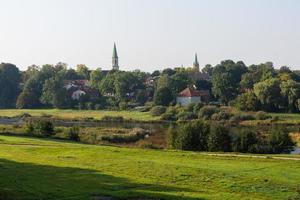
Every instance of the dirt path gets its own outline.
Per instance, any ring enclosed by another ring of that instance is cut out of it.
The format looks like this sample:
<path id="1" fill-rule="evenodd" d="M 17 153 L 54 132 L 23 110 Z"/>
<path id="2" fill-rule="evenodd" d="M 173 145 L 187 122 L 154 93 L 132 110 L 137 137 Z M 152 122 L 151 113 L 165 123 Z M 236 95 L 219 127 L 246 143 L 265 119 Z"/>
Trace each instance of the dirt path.
<path id="1" fill-rule="evenodd" d="M 284 157 L 273 155 L 275 156 L 271 155 L 249 155 L 233 154 L 229 154 L 213 153 L 206 153 L 203 152 L 199 154 L 210 156 L 227 157 L 238 157 L 251 158 L 255 158 L 270 159 L 285 160 L 289 160 L 300 161 L 300 156 L 299 158 L 293 157 Z"/>

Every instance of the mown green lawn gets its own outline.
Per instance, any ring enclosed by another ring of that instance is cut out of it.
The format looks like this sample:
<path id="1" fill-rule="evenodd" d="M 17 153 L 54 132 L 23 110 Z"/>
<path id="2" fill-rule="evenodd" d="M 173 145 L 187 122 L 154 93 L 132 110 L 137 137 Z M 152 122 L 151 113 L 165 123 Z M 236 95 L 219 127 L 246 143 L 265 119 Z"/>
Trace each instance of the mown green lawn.
<path id="1" fill-rule="evenodd" d="M 149 112 L 127 111 L 118 111 L 96 110 L 77 110 L 57 109 L 0 109 L 0 116 L 13 117 L 26 113 L 30 114 L 32 116 L 39 116 L 52 115 L 50 116 L 66 119 L 79 119 L 88 118 L 101 119 L 105 116 L 121 116 L 125 118 L 123 119 L 130 119 L 144 121 L 154 121 L 159 119 L 159 117 L 153 117 Z"/>
<path id="2" fill-rule="evenodd" d="M 300 186 L 300 161 L 282 160 L 255 158 L 218 157 L 202 155 L 200 153 L 188 152 L 155 150 L 135 149 L 101 146 L 86 145 L 52 140 L 17 137 L 0 136 L 0 199 L 102 199 L 106 197 L 141 200 L 150 199 L 181 199 L 185 200 L 206 199 L 235 200 L 260 199 L 283 200 L 296 195 L 296 191 Z"/>

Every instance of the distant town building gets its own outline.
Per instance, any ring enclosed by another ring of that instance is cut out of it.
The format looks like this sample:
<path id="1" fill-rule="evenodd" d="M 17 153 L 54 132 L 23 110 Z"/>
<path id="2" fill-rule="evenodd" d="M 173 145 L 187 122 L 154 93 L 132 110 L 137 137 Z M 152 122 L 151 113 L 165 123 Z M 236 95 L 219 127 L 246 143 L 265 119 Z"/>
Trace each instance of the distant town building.
<path id="1" fill-rule="evenodd" d="M 64 84 L 64 88 L 65 87 L 67 91 L 67 95 L 73 100 L 79 100 L 81 96 L 86 95 L 87 95 L 92 99 L 98 98 L 100 94 L 99 93 L 96 89 L 90 87 L 89 81 L 87 80 L 66 80 Z"/>
<path id="2" fill-rule="evenodd" d="M 189 87 L 185 89 L 178 94 L 176 99 L 176 103 L 182 105 L 182 106 L 186 106 L 190 104 L 191 103 L 199 103 L 201 102 L 206 103 L 209 101 L 210 95 L 209 91 L 207 90 L 197 90 L 191 87 Z"/>
<path id="3" fill-rule="evenodd" d="M 189 72 L 189 76 L 193 81 L 202 80 L 208 80 L 210 78 L 209 75 L 209 74 L 201 72 L 200 69 L 200 67 L 197 56 L 197 52 L 195 55 L 195 59 L 194 61 L 192 70 Z"/>
<path id="4" fill-rule="evenodd" d="M 193 64 L 193 69 L 198 72 L 200 72 L 200 67 L 198 62 L 197 53 L 195 55 L 195 60 Z"/>

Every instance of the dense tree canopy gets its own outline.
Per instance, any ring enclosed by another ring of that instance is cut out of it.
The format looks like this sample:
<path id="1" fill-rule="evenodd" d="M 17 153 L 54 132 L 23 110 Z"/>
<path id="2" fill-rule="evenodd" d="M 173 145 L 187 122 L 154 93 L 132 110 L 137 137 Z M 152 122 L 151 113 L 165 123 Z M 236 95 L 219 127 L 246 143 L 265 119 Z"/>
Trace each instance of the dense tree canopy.
<path id="1" fill-rule="evenodd" d="M 222 103 L 228 104 L 231 100 L 235 99 L 239 92 L 239 84 L 241 80 L 242 75 L 247 72 L 247 68 L 243 62 L 238 62 L 236 63 L 230 60 L 225 60 L 227 61 L 222 61 L 219 65 L 215 66 L 212 73 L 212 86 L 213 84 L 212 90 L 213 94 L 220 99 Z"/>
<path id="2" fill-rule="evenodd" d="M 64 87 L 63 80 L 61 77 L 57 76 L 55 77 L 53 77 L 46 80 L 43 86 L 43 91 L 41 97 L 41 102 L 47 105 L 51 105 L 56 108 L 61 108 L 64 106 L 66 98 L 66 90 Z"/>
<path id="3" fill-rule="evenodd" d="M 114 70 L 107 72 L 100 69 L 91 70 L 86 66 L 82 64 L 76 66 L 76 70 L 68 68 L 67 64 L 61 62 L 54 65 L 47 64 L 42 66 L 32 65 L 21 73 L 15 65 L 2 63 L 0 66 L 0 108 L 9 108 L 13 107 L 24 108 L 54 107 L 59 108 L 65 107 L 86 109 L 115 108 L 121 105 L 122 109 L 145 105 L 167 105 L 176 103 L 176 95 L 187 87 L 195 86 L 199 90 L 207 90 L 211 95 L 210 99 L 215 104 L 235 105 L 238 109 L 248 111 L 255 111 L 260 110 L 276 112 L 300 112 L 300 72 L 291 70 L 289 67 L 284 66 L 276 70 L 271 62 L 264 63 L 247 67 L 242 61 L 236 62 L 229 60 L 225 60 L 214 66 L 207 64 L 201 71 L 207 74 L 199 74 L 191 68 L 185 68 L 181 67 L 172 69 L 168 68 L 160 70 L 156 70 L 152 73 L 146 73 L 138 70 L 132 71 L 120 71 Z M 72 100 L 66 88 L 65 84 L 75 80 L 82 83 L 88 83 L 80 89 L 90 91 L 92 94 L 97 93 L 95 96 L 87 94 L 76 100 Z"/>
<path id="4" fill-rule="evenodd" d="M 15 104 L 19 91 L 20 77 L 20 73 L 18 69 L 15 65 L 2 63 L 1 65 L 0 63 L 0 108 L 10 108 L 15 106 Z"/>
<path id="5" fill-rule="evenodd" d="M 280 83 L 279 79 L 275 78 L 269 78 L 271 79 L 267 79 L 254 85 L 254 92 L 257 97 L 261 103 L 264 109 L 268 111 L 276 111 L 280 109 L 281 101 L 282 99 L 281 94 Z"/>

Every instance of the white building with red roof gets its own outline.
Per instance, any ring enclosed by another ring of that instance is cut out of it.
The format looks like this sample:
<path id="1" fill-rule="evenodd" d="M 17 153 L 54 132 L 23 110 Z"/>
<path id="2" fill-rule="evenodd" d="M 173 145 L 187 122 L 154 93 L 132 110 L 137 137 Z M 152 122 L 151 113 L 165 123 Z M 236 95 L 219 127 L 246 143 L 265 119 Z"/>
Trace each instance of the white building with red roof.
<path id="1" fill-rule="evenodd" d="M 182 106 L 186 106 L 190 104 L 191 103 L 201 103 L 199 102 L 207 103 L 209 99 L 210 95 L 208 90 L 196 90 L 192 88 L 188 87 L 178 94 L 176 99 L 176 103 L 182 105 Z"/>

